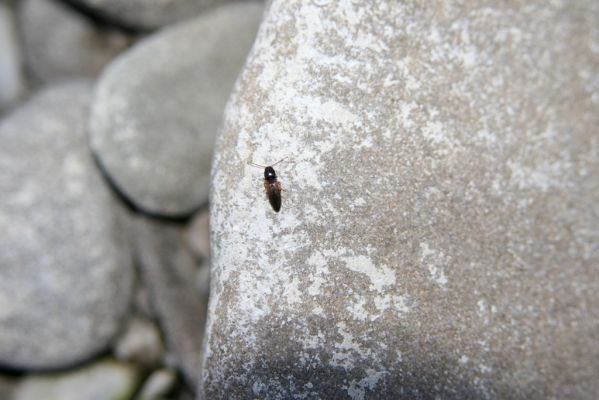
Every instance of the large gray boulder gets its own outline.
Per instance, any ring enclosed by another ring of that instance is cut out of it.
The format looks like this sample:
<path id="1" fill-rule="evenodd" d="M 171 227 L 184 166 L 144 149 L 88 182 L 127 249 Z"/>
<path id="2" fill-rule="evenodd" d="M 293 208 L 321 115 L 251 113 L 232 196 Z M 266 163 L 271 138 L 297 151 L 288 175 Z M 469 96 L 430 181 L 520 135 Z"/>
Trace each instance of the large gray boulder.
<path id="1" fill-rule="evenodd" d="M 86 125 L 92 88 L 89 82 L 76 82 L 53 87 L 38 94 L 26 104 L 16 110 L 0 124 L 0 259 L 0 365 L 16 369 L 40 369 L 65 367 L 80 362 L 105 349 L 120 327 L 121 320 L 128 308 L 132 287 L 132 268 L 130 254 L 125 246 L 118 216 L 118 206 L 96 167 L 87 146 Z"/>
<path id="2" fill-rule="evenodd" d="M 146 39 L 114 61 L 104 72 L 98 84 L 93 103 L 90 127 L 92 147 L 100 162 L 114 183 L 135 206 L 149 213 L 171 216 L 187 215 L 208 200 L 209 173 L 215 137 L 226 101 L 253 41 L 261 18 L 262 5 L 253 1 L 224 6 L 193 20 L 164 30 Z"/>
<path id="3" fill-rule="evenodd" d="M 200 398 L 328 399 L 405 398 L 561 398 L 594 399 L 599 391 L 599 246 L 599 5 L 593 1 L 567 3 L 527 2 L 523 5 L 449 1 L 442 4 L 391 4 L 387 2 L 345 2 L 336 4 L 273 0 L 246 67 L 229 103 L 212 170 L 211 216 L 213 272 Z M 289 156 L 275 167 L 284 188 L 282 210 L 275 214 L 262 191 L 262 171 L 246 163 L 268 164 Z"/>

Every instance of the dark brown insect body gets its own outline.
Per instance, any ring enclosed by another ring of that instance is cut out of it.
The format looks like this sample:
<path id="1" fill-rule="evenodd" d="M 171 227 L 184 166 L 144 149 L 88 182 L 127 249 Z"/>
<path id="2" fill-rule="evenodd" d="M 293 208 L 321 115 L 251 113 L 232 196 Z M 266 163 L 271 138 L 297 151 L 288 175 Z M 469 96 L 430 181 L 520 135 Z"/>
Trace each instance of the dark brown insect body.
<path id="1" fill-rule="evenodd" d="M 269 202 L 275 212 L 279 212 L 281 207 L 281 193 L 282 189 L 281 184 L 278 180 L 276 173 L 272 166 L 265 167 L 264 176 L 264 189 L 267 194 Z"/>
<path id="2" fill-rule="evenodd" d="M 267 166 L 256 164 L 248 161 L 248 164 L 258 167 L 264 168 L 264 189 L 267 195 L 270 204 L 275 212 L 279 212 L 281 207 L 282 200 L 281 199 L 281 193 L 284 189 L 283 190 L 281 184 L 279 181 L 273 166 L 284 160 L 286 157 L 269 166 Z"/>

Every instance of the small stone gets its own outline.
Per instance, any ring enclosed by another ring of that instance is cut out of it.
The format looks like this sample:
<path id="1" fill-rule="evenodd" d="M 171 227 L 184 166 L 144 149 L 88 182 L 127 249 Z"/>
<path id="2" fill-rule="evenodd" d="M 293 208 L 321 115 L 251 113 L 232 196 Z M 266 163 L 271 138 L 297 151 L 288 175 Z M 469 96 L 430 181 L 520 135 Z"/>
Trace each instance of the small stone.
<path id="1" fill-rule="evenodd" d="M 155 316 L 150 303 L 150 295 L 149 291 L 141 281 L 138 281 L 135 292 L 134 297 L 134 308 L 137 313 L 145 318 L 154 319 Z"/>
<path id="2" fill-rule="evenodd" d="M 25 81 L 21 65 L 21 51 L 16 32 L 13 13 L 11 8 L 4 4 L 0 4 L 0 53 L 2 56 L 0 58 L 0 112 L 17 102 L 23 94 L 25 90 Z"/>
<path id="3" fill-rule="evenodd" d="M 189 245 L 190 249 L 195 257 L 200 260 L 210 258 L 210 238 L 209 215 L 208 209 L 195 214 L 186 230 L 186 238 Z"/>
<path id="4" fill-rule="evenodd" d="M 139 400 L 155 400 L 164 399 L 168 393 L 172 391 L 177 381 L 177 376 L 172 370 L 166 369 L 162 369 L 152 373 L 144 383 L 140 392 L 137 398 Z"/>
<path id="5" fill-rule="evenodd" d="M 176 225 L 139 218 L 136 222 L 137 256 L 143 282 L 148 287 L 152 306 L 165 335 L 167 348 L 190 386 L 195 387 L 199 371 L 203 335 L 206 313 L 206 302 L 199 294 L 195 286 L 196 264 L 185 246 L 182 228 Z"/>
<path id="6" fill-rule="evenodd" d="M 129 322 L 125 330 L 115 345 L 115 355 L 120 360 L 142 365 L 146 367 L 155 367 L 162 359 L 164 350 L 159 330 L 150 320 L 133 316 Z"/>
<path id="7" fill-rule="evenodd" d="M 31 375 L 24 378 L 15 391 L 12 400 L 105 400 L 111 400 L 130 399 L 138 384 L 139 374 L 136 368 L 132 365 L 109 360 L 104 360 L 74 370 L 57 373 L 38 375 Z"/>
<path id="8" fill-rule="evenodd" d="M 62 368 L 82 361 L 104 350 L 120 328 L 123 317 L 129 308 L 132 293 L 133 271 L 130 250 L 126 247 L 119 205 L 96 168 L 87 145 L 86 126 L 92 88 L 90 82 L 73 82 L 48 88 L 14 111 L 0 124 L 0 248 L 0 364 L 14 369 L 29 369 Z"/>
<path id="9" fill-rule="evenodd" d="M 114 30 L 102 30 L 88 20 L 85 16 L 81 15 L 61 1 L 49 0 L 22 0 L 19 9 L 20 24 L 24 43 L 25 57 L 28 70 L 36 83 L 41 84 L 59 80 L 66 80 L 76 78 L 92 78 L 97 76 L 102 68 L 117 54 L 130 44 L 130 39 L 124 34 Z"/>
<path id="10" fill-rule="evenodd" d="M 9 376 L 0 375 L 0 399 L 9 400 L 13 400 L 13 393 L 17 385 L 17 379 Z"/>
<path id="11" fill-rule="evenodd" d="M 135 47 L 123 54 L 104 71 L 98 83 L 93 103 L 90 127 L 92 149 L 108 175 L 122 193 L 137 207 L 145 212 L 167 216 L 186 216 L 208 201 L 210 166 L 215 138 L 226 101 L 253 41 L 261 19 L 262 5 L 253 1 L 222 6 L 195 19 L 163 30 L 138 43 Z"/>

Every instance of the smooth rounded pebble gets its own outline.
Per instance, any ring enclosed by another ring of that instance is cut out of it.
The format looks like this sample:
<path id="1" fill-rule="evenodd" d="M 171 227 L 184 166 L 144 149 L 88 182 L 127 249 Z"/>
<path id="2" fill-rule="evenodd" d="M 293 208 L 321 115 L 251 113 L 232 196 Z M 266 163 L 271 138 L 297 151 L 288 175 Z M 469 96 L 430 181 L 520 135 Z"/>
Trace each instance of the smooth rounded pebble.
<path id="1" fill-rule="evenodd" d="M 207 200 L 209 188 L 209 174 L 215 137 L 227 99 L 252 43 L 261 18 L 262 4 L 247 2 L 223 6 L 194 20 L 163 30 L 143 41 L 112 63 L 104 72 L 97 86 L 93 102 L 90 126 L 92 149 L 109 176 L 122 193 L 138 208 L 149 213 L 167 216 L 181 216 L 189 214 Z"/>
<path id="2" fill-rule="evenodd" d="M 15 391 L 11 400 L 109 400 L 130 399 L 137 386 L 139 378 L 139 371 L 131 364 L 120 363 L 112 360 L 105 360 L 70 371 L 43 375 L 33 375 L 25 377 Z"/>
<path id="3" fill-rule="evenodd" d="M 125 246 L 117 213 L 118 206 L 93 162 L 87 143 L 85 131 L 92 88 L 89 82 L 76 82 L 53 87 L 43 91 L 15 111 L 0 124 L 0 246 L 0 365 L 16 369 L 36 369 L 59 368 L 83 361 L 104 349 L 120 327 L 120 322 L 128 308 L 132 287 L 132 268 L 130 254 Z"/>
<path id="4" fill-rule="evenodd" d="M 116 343 L 114 352 L 116 357 L 121 360 L 134 363 L 148 367 L 154 367 L 161 362 L 164 354 L 164 346 L 161 338 L 161 334 L 155 323 L 148 319 L 139 317 L 132 317 L 119 338 Z"/>
<path id="5" fill-rule="evenodd" d="M 598 1 L 509 3 L 469 1 L 403 2 L 273 0 L 229 106 L 215 151 L 210 204 L 212 278 L 200 398 L 319 399 L 596 399 L 599 388 L 599 33 Z M 274 167 L 285 191 L 280 213 L 273 212 L 263 191 L 263 170 L 246 164 L 247 160 L 266 165 L 289 156 Z"/>

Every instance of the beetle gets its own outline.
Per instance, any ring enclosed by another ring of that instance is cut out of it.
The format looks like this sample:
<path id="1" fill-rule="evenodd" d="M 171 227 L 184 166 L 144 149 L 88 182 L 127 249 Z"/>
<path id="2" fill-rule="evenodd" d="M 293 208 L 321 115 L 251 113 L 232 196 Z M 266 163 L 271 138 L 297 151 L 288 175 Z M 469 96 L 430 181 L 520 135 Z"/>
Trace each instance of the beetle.
<path id="1" fill-rule="evenodd" d="M 282 200 L 281 199 L 281 191 L 284 191 L 273 167 L 287 158 L 287 156 L 271 165 L 266 166 L 250 162 L 247 163 L 253 166 L 264 168 L 264 189 L 267 195 L 270 204 L 275 212 L 279 212 L 281 207 Z"/>

